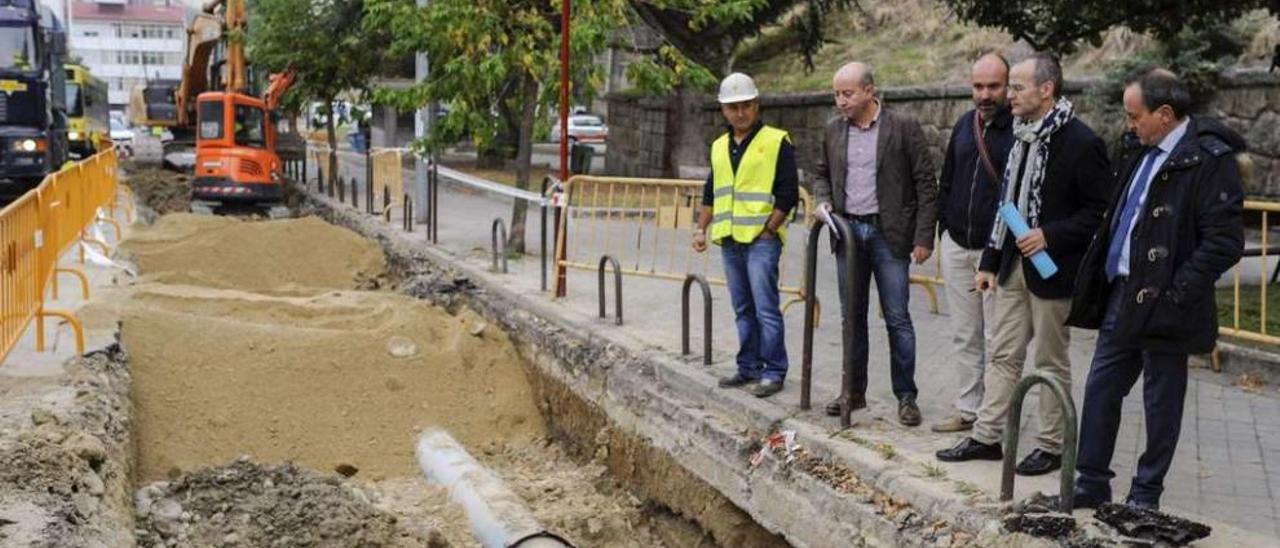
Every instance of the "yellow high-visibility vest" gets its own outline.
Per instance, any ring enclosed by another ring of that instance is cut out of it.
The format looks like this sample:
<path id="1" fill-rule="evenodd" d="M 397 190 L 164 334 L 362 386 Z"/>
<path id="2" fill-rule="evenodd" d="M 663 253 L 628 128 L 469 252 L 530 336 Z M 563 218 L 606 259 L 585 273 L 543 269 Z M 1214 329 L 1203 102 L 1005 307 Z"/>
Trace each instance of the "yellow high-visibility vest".
<path id="1" fill-rule="evenodd" d="M 729 149 L 731 136 L 728 132 L 712 143 L 711 160 L 713 176 L 713 219 L 710 229 L 710 240 L 719 245 L 727 236 L 740 243 L 750 243 L 762 232 L 773 210 L 773 187 L 781 145 L 789 137 L 786 131 L 765 125 L 759 129 L 741 158 L 737 170 L 733 169 Z M 785 243 L 786 223 L 777 229 L 778 237 Z"/>

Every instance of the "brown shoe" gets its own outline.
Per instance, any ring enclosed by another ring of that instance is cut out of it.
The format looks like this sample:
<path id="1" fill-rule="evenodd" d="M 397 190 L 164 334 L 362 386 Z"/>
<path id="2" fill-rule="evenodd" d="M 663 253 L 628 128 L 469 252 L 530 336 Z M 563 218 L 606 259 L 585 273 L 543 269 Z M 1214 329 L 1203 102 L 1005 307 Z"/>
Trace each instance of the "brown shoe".
<path id="1" fill-rule="evenodd" d="M 950 433 L 973 430 L 972 429 L 976 419 L 966 419 L 959 415 L 953 415 L 942 422 L 934 424 L 930 430 L 936 433 Z"/>
<path id="2" fill-rule="evenodd" d="M 861 394 L 853 394 L 851 397 L 851 411 L 855 411 L 861 409 L 866 408 L 867 405 L 865 395 Z M 839 416 L 841 411 L 840 406 L 840 398 L 838 397 L 826 405 L 825 410 L 826 414 L 830 416 Z"/>
<path id="3" fill-rule="evenodd" d="M 901 398 L 899 404 L 899 419 L 901 424 L 913 427 L 922 424 L 922 417 L 919 409 L 915 401 L 915 395 L 909 395 Z"/>

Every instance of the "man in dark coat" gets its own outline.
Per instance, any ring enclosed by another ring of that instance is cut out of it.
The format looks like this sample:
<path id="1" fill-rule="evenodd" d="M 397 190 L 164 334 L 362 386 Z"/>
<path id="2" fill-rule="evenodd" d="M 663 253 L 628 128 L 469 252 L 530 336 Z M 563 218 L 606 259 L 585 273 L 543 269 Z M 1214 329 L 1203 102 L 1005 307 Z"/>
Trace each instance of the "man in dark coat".
<path id="1" fill-rule="evenodd" d="M 1214 282 L 1240 259 L 1243 250 L 1242 185 L 1234 155 L 1245 148 L 1240 136 L 1213 120 L 1187 116 L 1192 98 L 1176 76 L 1165 70 L 1152 70 L 1132 79 L 1123 97 L 1129 127 L 1143 145 L 1115 170 L 1116 192 L 1080 268 L 1069 323 L 1074 326 L 1100 330 L 1083 401 L 1075 499 L 1077 507 L 1094 507 L 1111 498 L 1110 479 L 1115 475 L 1110 469 L 1121 413 L 1122 401 L 1141 374 L 1144 378 L 1143 397 L 1145 412 L 1146 449 L 1139 460 L 1126 503 L 1156 509 L 1180 433 L 1188 370 L 1188 354 L 1210 352 L 1218 334 Z"/>
<path id="2" fill-rule="evenodd" d="M 1003 459 L 1002 441 L 1013 394 L 1028 361 L 1035 370 L 1070 390 L 1069 330 L 1065 324 L 1069 312 L 1075 272 L 1092 236 L 1099 226 L 1112 185 L 1104 141 L 1075 116 L 1071 103 L 1062 94 L 1062 68 L 1054 56 L 1041 53 L 1015 65 L 1010 72 L 1009 95 L 1016 139 L 1006 164 L 1001 201 L 1014 204 L 1031 229 L 1017 239 L 1008 225 L 997 217 L 974 283 L 979 290 L 995 292 L 995 321 L 988 364 L 984 373 L 984 395 L 971 436 L 936 454 L 944 462 Z M 1042 385 L 1039 392 L 1037 445 L 1016 467 L 1019 475 L 1042 475 L 1060 468 L 1066 418 L 1054 393 Z M 1058 266 L 1058 271 L 1046 278 L 1033 265 L 1030 258 L 1044 250 Z"/>

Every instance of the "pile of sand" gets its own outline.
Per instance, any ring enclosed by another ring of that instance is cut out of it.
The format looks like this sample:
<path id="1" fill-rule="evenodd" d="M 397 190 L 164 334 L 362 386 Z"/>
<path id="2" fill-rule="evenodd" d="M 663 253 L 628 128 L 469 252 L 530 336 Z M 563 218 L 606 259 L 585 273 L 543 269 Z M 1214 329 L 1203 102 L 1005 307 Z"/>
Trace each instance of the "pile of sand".
<path id="1" fill-rule="evenodd" d="M 418 474 L 413 452 L 417 431 L 430 426 L 445 427 L 466 444 L 533 438 L 545 431 L 520 359 L 505 335 L 469 313 L 454 317 L 443 310 L 398 294 L 351 291 L 304 297 L 275 297 L 229 290 L 150 285 L 138 288 L 124 315 L 124 344 L 132 351 L 140 479 L 157 479 L 246 453 L 262 461 L 294 460 L 325 472 L 346 464 L 371 479 Z"/>
<path id="2" fill-rule="evenodd" d="M 124 245 L 125 251 L 133 255 L 141 272 L 153 281 L 279 294 L 303 294 L 328 289 L 351 289 L 381 275 L 385 268 L 385 258 L 376 246 L 351 231 L 331 225 L 315 217 L 263 222 L 253 222 L 230 217 L 176 214 L 163 217 L 152 226 L 136 231 Z"/>

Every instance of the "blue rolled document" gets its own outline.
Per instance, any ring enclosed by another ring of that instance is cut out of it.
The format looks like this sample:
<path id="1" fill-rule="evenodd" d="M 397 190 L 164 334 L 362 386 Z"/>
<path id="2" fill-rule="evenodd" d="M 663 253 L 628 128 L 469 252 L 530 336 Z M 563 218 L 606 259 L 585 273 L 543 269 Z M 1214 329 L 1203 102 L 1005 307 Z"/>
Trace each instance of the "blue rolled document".
<path id="1" fill-rule="evenodd" d="M 997 211 L 1017 239 L 1029 232 L 1030 228 L 1014 204 L 1006 201 Z M 1053 276 L 1059 270 L 1046 250 L 1042 250 L 1029 257 L 1032 263 L 1042 278 L 1047 279 Z"/>

